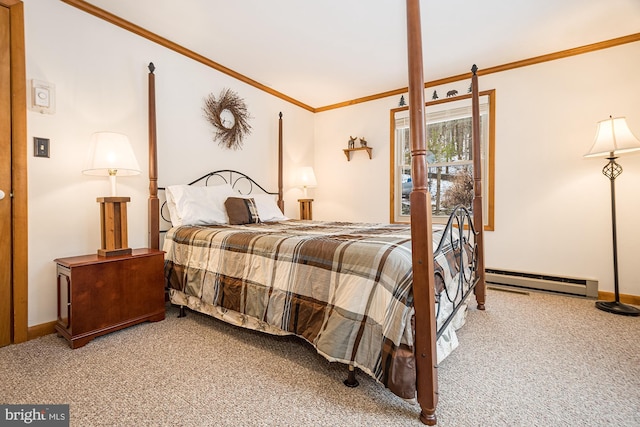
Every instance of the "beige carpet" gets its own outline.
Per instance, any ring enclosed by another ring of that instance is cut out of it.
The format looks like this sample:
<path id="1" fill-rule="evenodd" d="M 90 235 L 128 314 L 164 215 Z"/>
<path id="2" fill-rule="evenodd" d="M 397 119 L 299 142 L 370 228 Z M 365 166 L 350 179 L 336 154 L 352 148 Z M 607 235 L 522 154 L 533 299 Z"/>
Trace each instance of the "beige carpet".
<path id="1" fill-rule="evenodd" d="M 169 307 L 166 321 L 139 325 L 96 339 L 80 349 L 71 350 L 64 340 L 53 335 L 0 349 L 0 402 L 15 404 L 70 403 L 71 426 L 419 426 L 419 408 L 398 398 L 363 374 L 359 374 L 360 386 L 352 390 L 344 386 L 345 369 L 318 356 L 309 345 L 292 337 L 281 338 L 236 328 L 191 312 L 183 319 L 176 318 L 177 310 Z M 466 325 L 459 331 L 460 346 L 439 368 L 440 400 L 437 412 L 440 426 L 640 426 L 640 319 L 617 316 L 596 310 L 592 300 L 534 293 L 525 295 L 489 290 L 486 312 L 469 309 Z"/>

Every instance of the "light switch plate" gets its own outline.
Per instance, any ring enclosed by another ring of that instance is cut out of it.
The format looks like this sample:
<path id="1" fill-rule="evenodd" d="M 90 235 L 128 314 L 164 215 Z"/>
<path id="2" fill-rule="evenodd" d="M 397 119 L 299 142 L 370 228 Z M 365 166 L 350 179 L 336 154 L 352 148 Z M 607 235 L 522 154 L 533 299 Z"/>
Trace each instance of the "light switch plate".
<path id="1" fill-rule="evenodd" d="M 34 137 L 34 157 L 41 157 L 50 158 L 50 153 L 49 149 L 50 147 L 50 140 L 46 138 Z"/>

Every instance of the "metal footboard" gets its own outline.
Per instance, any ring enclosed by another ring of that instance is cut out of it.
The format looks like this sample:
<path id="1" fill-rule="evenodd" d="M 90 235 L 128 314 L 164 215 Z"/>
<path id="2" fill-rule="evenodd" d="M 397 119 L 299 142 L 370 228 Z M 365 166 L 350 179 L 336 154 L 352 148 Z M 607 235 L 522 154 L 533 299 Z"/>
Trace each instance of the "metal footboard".
<path id="1" fill-rule="evenodd" d="M 444 287 L 436 296 L 437 307 L 436 318 L 438 320 L 443 303 L 449 303 L 453 305 L 452 312 L 443 323 L 437 326 L 437 338 L 439 338 L 454 318 L 470 294 L 472 294 L 479 279 L 477 272 L 478 250 L 476 237 L 477 233 L 473 224 L 472 215 L 466 207 L 458 206 L 452 212 L 442 235 L 440 243 L 434 251 L 434 259 L 446 253 L 448 259 L 455 261 L 457 273 L 457 279 L 452 283 L 447 284 L 441 276 Z M 435 275 L 442 274 L 436 270 Z"/>

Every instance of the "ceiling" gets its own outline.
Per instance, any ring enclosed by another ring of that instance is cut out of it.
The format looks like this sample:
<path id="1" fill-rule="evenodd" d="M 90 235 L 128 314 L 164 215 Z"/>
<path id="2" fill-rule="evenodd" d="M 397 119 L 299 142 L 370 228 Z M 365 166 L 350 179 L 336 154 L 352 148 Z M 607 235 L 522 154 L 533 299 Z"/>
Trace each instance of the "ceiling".
<path id="1" fill-rule="evenodd" d="M 408 85 L 407 70 L 405 1 L 399 0 L 184 0 L 180 2 L 164 0 L 87 0 L 92 4 L 199 54 L 217 63 L 311 107 L 317 108 L 403 88 Z M 475 62 L 481 69 L 603 41 L 640 32 L 640 0 L 422 0 L 420 4 L 424 54 L 425 82 L 467 73 Z"/>

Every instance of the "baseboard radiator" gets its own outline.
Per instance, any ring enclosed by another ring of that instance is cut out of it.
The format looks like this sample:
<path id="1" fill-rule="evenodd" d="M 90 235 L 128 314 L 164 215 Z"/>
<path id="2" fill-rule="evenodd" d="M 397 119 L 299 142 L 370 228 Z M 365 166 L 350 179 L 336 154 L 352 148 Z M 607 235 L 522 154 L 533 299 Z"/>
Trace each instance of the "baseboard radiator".
<path id="1" fill-rule="evenodd" d="M 592 298 L 598 298 L 598 280 L 580 278 L 555 276 L 543 274 L 511 271 L 486 268 L 485 271 L 485 280 L 488 286 L 494 285 L 501 287 L 516 288 L 522 290 L 532 290 L 552 292 Z"/>

